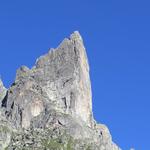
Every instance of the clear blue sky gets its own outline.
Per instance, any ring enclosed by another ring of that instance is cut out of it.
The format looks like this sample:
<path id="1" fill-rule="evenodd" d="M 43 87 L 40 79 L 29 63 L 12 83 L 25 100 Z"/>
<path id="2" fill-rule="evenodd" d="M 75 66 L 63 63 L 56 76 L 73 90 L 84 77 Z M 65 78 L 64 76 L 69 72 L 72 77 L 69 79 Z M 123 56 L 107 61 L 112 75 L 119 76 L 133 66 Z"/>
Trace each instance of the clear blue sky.
<path id="1" fill-rule="evenodd" d="M 146 0 L 69 0 L 0 0 L 0 73 L 4 82 L 7 87 L 12 83 L 15 77 L 15 73 L 17 68 L 22 65 L 26 65 L 30 67 L 34 64 L 36 58 L 45 53 L 51 47 L 56 47 L 64 37 L 68 36 L 75 30 L 79 30 L 83 37 L 86 46 L 90 64 L 93 95 L 93 105 L 94 115 L 97 121 L 107 124 L 112 134 L 114 141 L 118 143 L 123 150 L 129 150 L 130 147 L 134 147 L 137 150 L 150 150 L 150 65 L 150 1 Z"/>

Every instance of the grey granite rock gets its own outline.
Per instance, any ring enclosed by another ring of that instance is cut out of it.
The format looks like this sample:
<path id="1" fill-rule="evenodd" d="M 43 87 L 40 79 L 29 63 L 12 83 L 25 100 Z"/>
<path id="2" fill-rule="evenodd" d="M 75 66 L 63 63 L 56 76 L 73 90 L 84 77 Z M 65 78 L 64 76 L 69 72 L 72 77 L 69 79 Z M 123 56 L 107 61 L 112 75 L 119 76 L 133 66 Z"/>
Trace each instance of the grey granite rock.
<path id="1" fill-rule="evenodd" d="M 4 86 L 2 80 L 0 78 L 0 103 L 1 105 L 2 101 L 6 95 L 7 90 Z"/>
<path id="2" fill-rule="evenodd" d="M 38 58 L 35 65 L 30 70 L 27 66 L 23 66 L 17 70 L 16 78 L 6 95 L 6 90 L 3 86 L 2 82 L 0 82 L 0 91 L 2 91 L 0 97 L 3 115 L 7 122 L 7 128 L 11 128 L 12 134 L 0 134 L 3 140 L 8 141 L 1 147 L 5 148 L 7 146 L 8 150 L 32 149 L 47 150 L 113 150 L 121 150 L 112 141 L 112 139 L 108 129 L 105 125 L 97 124 L 93 117 L 92 108 L 92 101 L 91 86 L 89 74 L 89 65 L 85 49 L 82 38 L 77 30 L 68 38 L 64 39 L 62 43 L 55 49 L 50 49 L 48 53 Z"/>
<path id="3" fill-rule="evenodd" d="M 59 47 L 54 50 L 50 50 L 49 53 L 37 59 L 36 65 L 30 71 L 27 67 L 23 66 L 19 69 L 18 69 L 15 83 L 8 91 L 7 110 L 8 114 L 8 118 L 14 122 L 17 127 L 21 126 L 25 128 L 29 128 L 31 119 L 43 112 L 46 107 L 46 105 L 51 104 L 51 108 L 52 107 L 63 113 L 69 114 L 75 118 L 85 121 L 88 126 L 92 128 L 93 122 L 92 112 L 91 89 L 89 74 L 89 68 L 85 51 L 80 33 L 76 32 L 70 36 L 70 39 L 66 39 L 61 43 Z"/>

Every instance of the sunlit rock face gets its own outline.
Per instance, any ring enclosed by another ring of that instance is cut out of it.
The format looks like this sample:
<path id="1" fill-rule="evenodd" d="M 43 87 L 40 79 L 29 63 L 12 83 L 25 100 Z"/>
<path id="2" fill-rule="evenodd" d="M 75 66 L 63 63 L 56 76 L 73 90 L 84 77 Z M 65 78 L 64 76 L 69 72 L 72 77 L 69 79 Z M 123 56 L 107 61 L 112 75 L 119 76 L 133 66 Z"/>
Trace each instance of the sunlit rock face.
<path id="1" fill-rule="evenodd" d="M 32 102 L 26 105 L 28 106 L 22 111 L 22 118 L 21 123 L 23 128 L 27 128 L 30 127 L 30 122 L 32 118 L 37 116 L 41 114 L 40 113 L 44 110 L 43 102 L 37 98 L 34 99 L 36 100 L 32 100 Z"/>
<path id="2" fill-rule="evenodd" d="M 32 118 L 39 115 L 44 109 L 44 103 L 52 103 L 53 109 L 57 109 L 62 112 L 71 115 L 84 121 L 90 128 L 93 124 L 92 111 L 91 90 L 91 86 L 89 76 L 89 67 L 86 54 L 85 49 L 83 45 L 83 40 L 78 32 L 74 32 L 69 39 L 66 38 L 60 45 L 58 48 L 49 50 L 49 53 L 37 59 L 36 65 L 30 70 L 27 67 L 23 66 L 17 71 L 16 81 L 10 89 L 9 88 L 7 106 L 8 118 L 14 121 L 17 126 L 22 125 L 22 127 L 27 128 L 30 126 L 30 122 Z M 9 112 L 12 112 L 11 116 L 9 116 Z M 19 113 L 21 116 L 17 117 Z"/>
<path id="3" fill-rule="evenodd" d="M 112 138 L 108 129 L 105 125 L 99 124 L 93 119 L 91 86 L 89 74 L 89 66 L 87 56 L 82 38 L 77 30 L 67 38 L 66 37 L 56 49 L 50 49 L 48 53 L 38 58 L 34 66 L 30 69 L 24 65 L 17 70 L 16 78 L 14 82 L 7 91 L 0 80 L 0 103 L 1 101 L 0 119 L 4 121 L 7 128 L 12 128 L 11 132 L 4 131 L 7 134 L 0 134 L 1 141 L 7 141 L 5 145 L 0 143 L 0 147 L 7 148 L 7 150 L 20 150 L 25 148 L 39 150 L 67 150 L 120 150 L 118 146 L 112 142 Z M 9 140 L 7 137 L 8 134 Z M 1 121 L 3 125 L 3 121 Z"/>
<path id="4" fill-rule="evenodd" d="M 36 101 L 33 101 L 30 107 L 31 107 L 31 113 L 33 117 L 34 115 L 34 117 L 39 115 L 43 110 L 44 109 L 43 102 L 41 100 L 37 99 L 34 100 Z"/>
<path id="5" fill-rule="evenodd" d="M 6 95 L 7 90 L 4 86 L 2 80 L 0 78 L 0 103 L 3 103 L 2 102 L 2 101 Z M 1 104 L 1 105 L 2 105 L 3 104 Z"/>
<path id="6" fill-rule="evenodd" d="M 89 76 L 89 68 L 86 54 L 82 39 L 79 33 L 75 31 L 75 33 L 71 35 L 69 39 L 65 39 L 60 45 L 58 48 L 50 50 L 49 53 L 43 56 L 38 59 L 35 67 L 32 71 L 34 74 L 35 79 L 40 85 L 47 94 L 49 99 L 55 103 L 58 109 L 63 112 L 68 113 L 74 116 L 75 117 L 79 117 L 85 121 L 90 127 L 92 123 L 92 109 L 91 92 L 91 88 Z"/>

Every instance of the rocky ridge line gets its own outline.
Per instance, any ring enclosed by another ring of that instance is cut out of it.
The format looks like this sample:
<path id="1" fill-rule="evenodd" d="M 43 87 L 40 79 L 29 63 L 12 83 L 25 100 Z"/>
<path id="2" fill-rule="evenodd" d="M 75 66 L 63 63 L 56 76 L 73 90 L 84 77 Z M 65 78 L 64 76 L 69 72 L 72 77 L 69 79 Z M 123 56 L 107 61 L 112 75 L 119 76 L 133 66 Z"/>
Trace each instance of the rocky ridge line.
<path id="1" fill-rule="evenodd" d="M 118 146 L 112 142 L 112 139 L 108 129 L 105 125 L 97 124 L 93 117 L 92 108 L 92 101 L 91 86 L 89 74 L 89 66 L 87 56 L 82 38 L 76 30 L 69 38 L 65 38 L 62 42 L 56 49 L 52 49 L 46 54 L 37 59 L 35 66 L 30 69 L 25 66 L 23 66 L 17 70 L 16 78 L 11 87 L 7 90 L 3 85 L 2 81 L 0 79 L 0 100 L 1 104 L 0 115 L 0 149 L 15 150 L 25 149 L 32 150 L 30 149 L 39 150 L 121 150 Z"/>

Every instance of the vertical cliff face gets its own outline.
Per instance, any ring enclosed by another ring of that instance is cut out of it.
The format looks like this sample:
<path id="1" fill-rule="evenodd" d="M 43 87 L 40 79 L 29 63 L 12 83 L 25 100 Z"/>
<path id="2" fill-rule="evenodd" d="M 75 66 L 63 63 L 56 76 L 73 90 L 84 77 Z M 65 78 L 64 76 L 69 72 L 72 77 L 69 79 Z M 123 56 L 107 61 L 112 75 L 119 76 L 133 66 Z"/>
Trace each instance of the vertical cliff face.
<path id="1" fill-rule="evenodd" d="M 52 149 L 61 150 L 65 149 L 70 150 L 88 150 L 117 150 L 119 149 L 112 141 L 110 133 L 106 126 L 99 124 L 93 119 L 92 106 L 91 86 L 90 81 L 88 60 L 82 38 L 76 30 L 69 38 L 65 38 L 61 44 L 55 49 L 50 49 L 48 53 L 37 59 L 35 66 L 31 69 L 23 66 L 17 70 L 16 80 L 8 90 L 6 95 L 6 90 L 3 86 L 2 82 L 0 80 L 0 98 L 4 116 L 11 125 L 10 125 L 13 129 L 13 135 L 10 142 L 7 147 L 9 150 L 23 148 L 23 145 L 31 149 L 37 148 L 45 150 Z M 24 139 L 25 140 L 17 139 L 21 137 Z M 61 143 L 57 142 L 61 139 Z M 17 131 L 19 134 L 15 135 Z M 37 134 L 37 137 L 33 136 Z M 31 143 L 28 143 L 28 139 Z M 69 143 L 70 139 L 72 143 Z M 19 145 L 16 141 L 19 141 Z M 27 135 L 23 138 L 24 135 Z M 32 142 L 29 140 L 32 139 Z"/>
<path id="2" fill-rule="evenodd" d="M 20 68 L 17 72 L 16 80 L 13 86 L 9 89 L 8 93 L 7 108 L 8 117 L 19 127 L 19 125 L 25 128 L 29 128 L 31 119 L 36 116 L 43 112 L 46 104 L 50 102 L 54 109 L 56 109 L 64 113 L 72 115 L 74 117 L 81 119 L 87 123 L 87 125 L 91 127 L 93 123 L 92 112 L 91 89 L 90 81 L 89 76 L 89 68 L 86 54 L 82 39 L 79 33 L 76 32 L 71 35 L 69 39 L 66 38 L 60 45 L 58 48 L 50 50 L 49 53 L 37 59 L 36 65 L 30 70 L 24 66 Z M 9 116 L 10 111 L 11 115 Z"/>
<path id="3" fill-rule="evenodd" d="M 91 93 L 89 75 L 89 68 L 85 51 L 83 44 L 82 38 L 78 32 L 76 32 L 71 35 L 69 39 L 66 38 L 60 45 L 59 47 L 54 50 L 50 50 L 50 52 L 44 56 L 40 57 L 37 61 L 35 68 L 33 69 L 34 75 L 37 81 L 39 81 L 40 85 L 41 85 L 51 101 L 55 102 L 59 110 L 70 114 L 75 117 L 79 117 L 85 121 L 90 127 L 91 125 L 92 110 Z M 43 73 L 41 77 L 41 72 Z"/>

